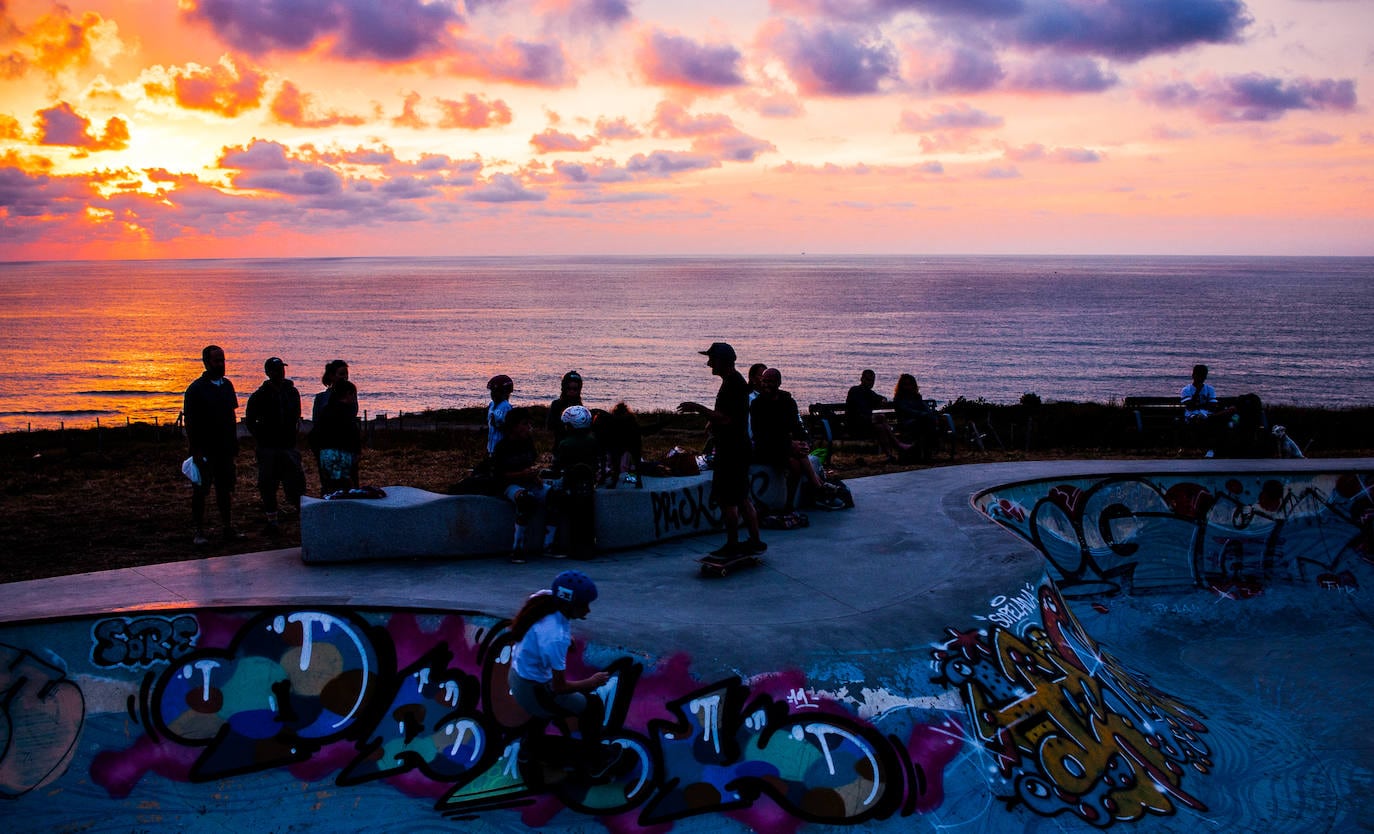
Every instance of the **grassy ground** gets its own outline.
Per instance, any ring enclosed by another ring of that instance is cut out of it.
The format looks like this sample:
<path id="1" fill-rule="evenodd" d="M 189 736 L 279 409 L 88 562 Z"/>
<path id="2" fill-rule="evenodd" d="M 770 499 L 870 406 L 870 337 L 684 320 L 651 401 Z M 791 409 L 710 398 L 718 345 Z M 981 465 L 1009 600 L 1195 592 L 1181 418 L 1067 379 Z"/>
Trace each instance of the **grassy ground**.
<path id="1" fill-rule="evenodd" d="M 252 440 L 245 440 L 238 461 L 238 487 L 234 497 L 234 522 L 248 537 L 243 541 L 192 547 L 189 511 L 190 486 L 179 471 L 187 450 L 179 431 L 137 423 L 130 427 L 0 434 L 0 581 L 6 582 L 299 545 L 299 530 L 292 516 L 276 537 L 266 532 L 257 492 Z M 934 465 L 1043 459 L 1196 457 L 1199 450 L 1180 447 L 1178 438 L 1159 437 L 1147 448 L 1127 430 L 1130 414 L 1112 405 L 1050 403 L 1030 408 L 961 401 L 952 407 L 962 435 L 972 421 L 985 436 L 986 452 L 961 445 L 953 461 L 942 454 Z M 360 481 L 374 486 L 405 485 L 440 492 L 463 477 L 485 449 L 480 410 L 434 412 L 368 426 Z M 1313 457 L 1367 457 L 1374 453 L 1374 408 L 1337 410 L 1270 408 L 1270 423 L 1283 423 Z M 645 434 L 645 459 L 660 460 L 674 446 L 697 452 L 706 440 L 702 418 L 655 412 L 639 415 Z M 836 475 L 846 479 L 921 467 L 883 462 L 870 448 L 842 445 L 832 460 Z M 308 494 L 320 494 L 313 463 L 306 462 Z M 207 515 L 216 518 L 212 499 Z M 536 440 L 547 449 L 547 436 Z"/>

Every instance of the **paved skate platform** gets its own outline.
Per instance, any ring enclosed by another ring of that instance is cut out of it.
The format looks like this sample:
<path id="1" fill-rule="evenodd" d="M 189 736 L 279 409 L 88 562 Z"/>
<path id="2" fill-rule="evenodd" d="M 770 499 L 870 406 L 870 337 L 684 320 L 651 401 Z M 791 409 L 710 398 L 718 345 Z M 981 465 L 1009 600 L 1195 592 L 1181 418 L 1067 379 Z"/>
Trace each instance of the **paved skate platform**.
<path id="1" fill-rule="evenodd" d="M 812 513 L 810 528 L 768 532 L 764 565 L 721 580 L 699 577 L 695 559 L 719 542 L 713 533 L 610 554 L 592 561 L 419 560 L 306 565 L 296 548 L 1 585 L 0 823 L 6 831 L 253 830 L 561 830 L 965 830 L 1316 832 L 1356 830 L 1374 815 L 1374 723 L 1361 696 L 1371 688 L 1371 460 L 1044 462 L 939 468 L 852 481 L 854 510 Z M 635 764 L 611 784 L 537 786 L 515 764 L 528 721 L 503 690 L 510 645 L 503 623 L 527 595 L 570 566 L 589 572 L 602 590 L 588 620 L 574 624 L 573 674 L 608 667 L 604 730 Z"/>

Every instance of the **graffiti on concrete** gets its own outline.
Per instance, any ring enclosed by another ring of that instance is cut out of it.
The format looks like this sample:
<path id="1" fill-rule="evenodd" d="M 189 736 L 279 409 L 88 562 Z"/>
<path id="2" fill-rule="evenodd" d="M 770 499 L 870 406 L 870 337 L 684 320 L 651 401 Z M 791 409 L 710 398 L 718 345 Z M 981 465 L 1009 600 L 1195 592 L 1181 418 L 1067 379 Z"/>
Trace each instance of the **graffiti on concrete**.
<path id="1" fill-rule="evenodd" d="M 721 528 L 720 510 L 710 499 L 710 486 L 708 482 L 701 482 L 674 490 L 653 491 L 651 497 L 655 537 L 660 538 L 688 531 Z"/>
<path id="2" fill-rule="evenodd" d="M 97 622 L 92 630 L 92 661 L 97 667 L 147 666 L 160 661 L 168 661 L 186 654 L 193 648 L 198 631 L 198 624 L 194 617 L 183 615 L 172 618 L 149 616 L 136 618 L 114 617 Z"/>
<path id="3" fill-rule="evenodd" d="M 1207 729 L 1184 705 L 1151 687 L 1141 675 L 1130 672 L 1091 641 L 1051 585 L 1044 585 L 1039 590 L 1040 617 L 1029 621 L 1020 634 L 1000 624 L 983 630 L 948 629 L 949 639 L 933 653 L 941 675 L 934 682 L 959 688 L 966 708 L 971 740 L 983 746 L 991 762 L 993 791 L 1011 807 L 1020 805 L 1046 817 L 1069 813 L 1096 827 L 1174 813 L 1176 804 L 1204 812 L 1207 807 L 1182 787 L 1187 768 L 1206 774 L 1211 766 L 1210 751 L 1199 735 Z"/>
<path id="4" fill-rule="evenodd" d="M 93 756 L 88 777 L 114 798 L 131 797 L 150 772 L 175 781 L 221 784 L 234 776 L 285 769 L 298 778 L 329 779 L 342 788 L 380 781 L 410 796 L 429 798 L 440 815 L 463 818 L 519 807 L 527 821 L 543 820 L 562 809 L 603 818 L 632 813 L 640 826 L 653 826 L 703 814 L 727 813 L 768 828 L 781 819 L 840 824 L 925 812 L 940 805 L 943 770 L 960 749 L 943 725 L 937 745 L 923 728 L 902 740 L 879 731 L 834 695 L 809 688 L 796 671 L 745 680 L 735 677 L 703 684 L 687 675 L 685 658 L 672 658 L 647 672 L 639 661 L 619 656 L 606 665 L 612 679 L 597 692 L 605 705 L 598 734 L 605 744 L 619 746 L 630 763 L 606 780 L 546 778 L 540 752 L 581 734 L 573 724 L 535 720 L 509 695 L 507 678 L 513 645 L 504 623 L 479 616 L 291 609 L 236 613 L 208 611 L 196 614 L 197 647 L 144 674 L 128 714 L 137 718 L 132 744 Z M 103 646 L 114 629 L 105 619 L 89 631 Z M 581 654 L 573 653 L 569 672 L 588 668 Z"/>
<path id="5" fill-rule="evenodd" d="M 80 793 L 87 820 L 102 814 L 89 803 L 106 800 L 126 814 L 160 800 L 170 784 L 180 807 L 201 787 L 211 806 L 277 785 L 288 803 L 309 789 L 316 800 L 279 809 L 283 826 L 326 805 L 402 824 L 518 813 L 524 825 L 541 826 L 564 812 L 595 818 L 612 830 L 669 827 L 677 821 L 719 813 L 757 830 L 793 830 L 804 824 L 861 824 L 941 811 L 951 767 L 973 755 L 985 760 L 979 774 L 1012 807 L 1044 815 L 1073 814 L 1098 826 L 1203 806 L 1183 782 L 1187 769 L 1206 773 L 1210 763 L 1198 718 L 1096 647 L 1066 610 L 1051 584 L 1043 582 L 994 599 L 983 631 L 952 630 L 934 654 L 939 683 L 958 692 L 959 699 L 889 698 L 866 704 L 847 693 L 814 688 L 799 670 L 703 681 L 690 674 L 685 654 L 650 664 L 612 651 L 592 662 L 581 644 L 569 654 L 569 676 L 607 669 L 595 736 L 621 751 L 623 765 L 601 780 L 557 764 L 587 757 L 576 721 L 533 719 L 508 694 L 513 644 L 505 621 L 475 613 L 326 609 L 206 609 L 163 616 L 70 621 L 44 628 L 87 664 L 78 676 L 23 649 L 6 649 L 5 714 L 13 728 L 0 755 L 0 787 L 11 801 L 56 778 L 96 786 L 103 794 Z M 134 651 L 131 636 L 183 635 L 177 646 Z M 87 697 L 83 730 L 82 693 L 74 680 L 100 697 Z"/>
<path id="6" fill-rule="evenodd" d="M 1326 588 L 1354 589 L 1374 558 L 1374 474 L 1349 473 L 1301 475 L 1121 476 L 1023 483 L 992 489 L 975 497 L 975 504 L 987 516 L 1033 544 L 1044 555 L 1059 586 L 1069 597 L 1191 587 L 1212 587 L 1233 595 L 1250 595 L 1271 582 L 1316 584 Z"/>
<path id="7" fill-rule="evenodd" d="M 54 780 L 65 772 L 74 754 L 84 718 L 84 700 L 78 685 L 67 679 L 65 670 L 36 656 L 31 652 L 0 643 L 0 797 L 13 798 L 21 796 Z"/>

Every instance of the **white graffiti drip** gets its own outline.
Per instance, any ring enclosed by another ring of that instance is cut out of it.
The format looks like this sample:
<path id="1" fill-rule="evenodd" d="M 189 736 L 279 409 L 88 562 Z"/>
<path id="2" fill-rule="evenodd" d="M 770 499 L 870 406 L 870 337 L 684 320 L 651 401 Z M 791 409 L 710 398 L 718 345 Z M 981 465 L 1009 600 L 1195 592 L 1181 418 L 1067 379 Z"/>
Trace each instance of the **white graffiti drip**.
<path id="1" fill-rule="evenodd" d="M 429 680 L 430 669 L 427 667 L 420 670 L 413 675 L 417 682 L 417 693 L 423 691 L 424 687 L 428 684 Z"/>
<path id="2" fill-rule="evenodd" d="M 456 706 L 459 698 L 459 687 L 456 681 L 445 681 L 442 685 L 444 693 L 443 698 L 444 702 L 450 706 Z"/>
<path id="3" fill-rule="evenodd" d="M 506 747 L 503 757 L 504 766 L 503 764 L 502 776 L 507 778 L 519 780 L 520 778 L 518 771 L 518 761 L 521 741 L 517 740 Z"/>
<path id="4" fill-rule="evenodd" d="M 745 722 L 747 728 L 754 732 L 762 732 L 767 725 L 767 718 L 766 713 L 762 710 L 758 710 L 746 717 Z"/>
<path id="5" fill-rule="evenodd" d="M 217 660 L 199 660 L 192 664 L 183 667 L 182 674 L 188 681 L 198 670 L 202 676 L 202 702 L 209 703 L 211 691 L 211 672 L 221 666 Z"/>
<path id="6" fill-rule="evenodd" d="M 792 735 L 797 741 L 802 741 L 806 733 L 815 736 L 816 744 L 825 757 L 827 767 L 830 774 L 835 776 L 836 770 L 826 736 L 833 735 L 839 736 L 853 746 L 863 751 L 870 764 L 870 772 L 875 774 L 879 773 L 879 765 L 868 745 L 856 736 L 840 728 L 824 724 L 809 724 L 793 728 Z M 870 793 L 863 801 L 864 806 L 870 804 L 877 798 L 879 790 L 879 781 L 874 779 Z"/>
<path id="7" fill-rule="evenodd" d="M 469 738 L 479 739 L 481 736 L 478 725 L 470 719 L 463 719 L 445 726 L 445 734 L 454 737 L 453 743 L 449 750 L 449 755 L 455 755 L 459 750 L 463 742 Z M 469 758 L 469 763 L 476 761 L 481 752 L 482 745 L 474 745 Z"/>
<path id="8" fill-rule="evenodd" d="M 689 705 L 690 711 L 699 718 L 706 741 L 711 741 L 717 754 L 721 752 L 719 721 L 720 695 L 713 695 L 703 698 L 693 699 Z"/>

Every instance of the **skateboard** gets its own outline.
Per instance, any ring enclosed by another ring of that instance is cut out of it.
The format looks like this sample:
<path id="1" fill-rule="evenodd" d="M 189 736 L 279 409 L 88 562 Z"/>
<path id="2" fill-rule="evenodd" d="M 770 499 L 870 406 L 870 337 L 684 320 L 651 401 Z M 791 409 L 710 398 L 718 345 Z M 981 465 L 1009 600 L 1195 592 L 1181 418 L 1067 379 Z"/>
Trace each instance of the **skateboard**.
<path id="1" fill-rule="evenodd" d="M 733 572 L 762 564 L 763 560 L 756 554 L 740 554 L 732 557 L 717 557 L 708 555 L 699 559 L 701 574 L 705 576 L 724 577 Z"/>

